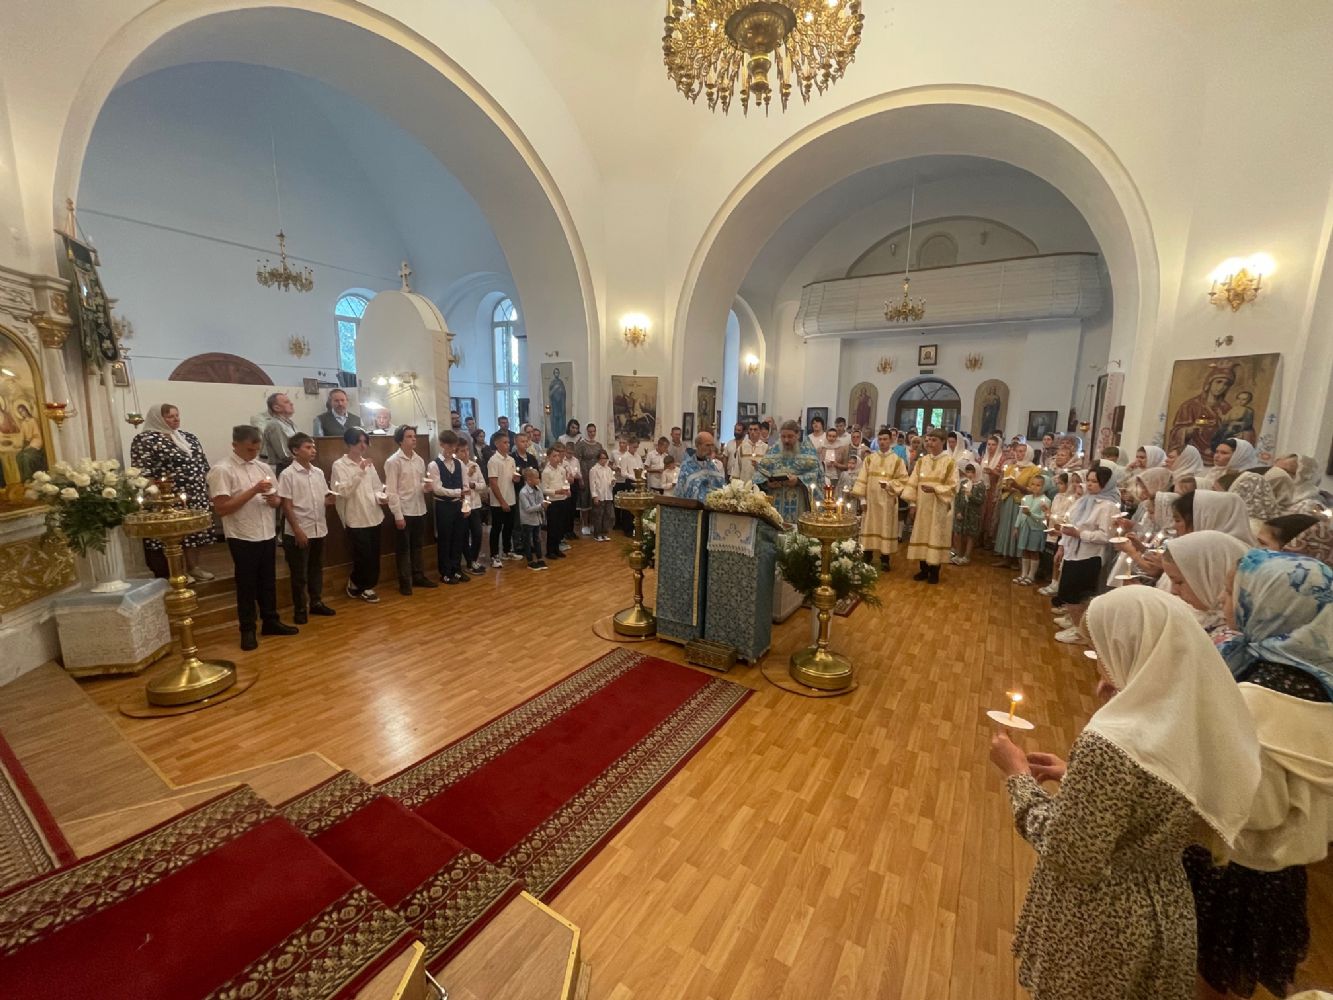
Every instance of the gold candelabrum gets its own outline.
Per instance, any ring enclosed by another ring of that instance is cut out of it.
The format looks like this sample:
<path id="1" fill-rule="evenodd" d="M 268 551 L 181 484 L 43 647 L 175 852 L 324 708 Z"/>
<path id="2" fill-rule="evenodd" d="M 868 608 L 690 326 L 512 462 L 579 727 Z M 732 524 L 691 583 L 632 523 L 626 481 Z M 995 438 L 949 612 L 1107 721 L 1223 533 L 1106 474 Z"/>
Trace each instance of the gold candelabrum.
<path id="1" fill-rule="evenodd" d="M 142 509 L 124 516 L 123 529 L 129 537 L 155 539 L 162 542 L 169 570 L 169 590 L 164 597 L 167 615 L 179 644 L 179 662 L 149 680 L 146 690 L 147 702 L 157 706 L 178 706 L 204 700 L 225 691 L 236 682 L 236 667 L 230 660 L 200 660 L 193 632 L 193 615 L 199 607 L 196 593 L 188 587 L 182 541 L 185 537 L 209 529 L 212 523 L 211 511 L 186 508 L 185 493 L 178 494 L 170 477 L 158 482 L 159 495 L 144 504 Z"/>
<path id="2" fill-rule="evenodd" d="M 818 636 L 815 645 L 793 653 L 790 659 L 790 674 L 797 682 L 820 690 L 837 691 L 847 689 L 852 683 L 852 665 L 850 659 L 829 650 L 829 634 L 832 612 L 836 602 L 831 573 L 832 543 L 853 536 L 857 530 L 857 520 L 835 499 L 833 483 L 825 483 L 822 503 L 815 509 L 799 516 L 797 526 L 800 533 L 819 542 L 821 546 L 820 586 L 813 593 L 813 612 L 818 618 Z"/>
<path id="3" fill-rule="evenodd" d="M 643 548 L 643 515 L 657 503 L 657 495 L 647 488 L 642 469 L 637 469 L 635 475 L 634 489 L 620 492 L 614 499 L 615 507 L 632 513 L 634 518 L 634 532 L 631 553 L 629 559 L 634 578 L 634 604 L 616 613 L 613 619 L 614 630 L 621 635 L 639 638 L 656 635 L 656 619 L 653 611 L 644 605 L 643 584 L 645 560 Z"/>

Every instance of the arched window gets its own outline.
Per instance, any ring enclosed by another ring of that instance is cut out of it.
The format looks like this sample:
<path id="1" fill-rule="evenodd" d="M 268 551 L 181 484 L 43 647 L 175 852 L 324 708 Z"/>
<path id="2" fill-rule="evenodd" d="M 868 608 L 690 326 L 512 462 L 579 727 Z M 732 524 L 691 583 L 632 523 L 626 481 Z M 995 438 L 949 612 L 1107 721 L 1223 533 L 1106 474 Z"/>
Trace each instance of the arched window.
<path id="1" fill-rule="evenodd" d="M 941 428 L 947 431 L 956 429 L 960 410 L 960 397 L 952 385 L 940 379 L 919 379 L 902 389 L 894 404 L 893 424 L 900 429 L 919 434 L 929 427 Z"/>
<path id="2" fill-rule="evenodd" d="M 359 294 L 349 293 L 339 299 L 335 308 L 335 320 L 338 343 L 339 366 L 341 370 L 354 374 L 357 370 L 355 345 L 360 321 L 368 304 L 368 299 Z"/>
<path id="3" fill-rule="evenodd" d="M 524 391 L 524 361 L 521 348 L 522 338 L 519 333 L 519 316 L 517 308 L 508 297 L 497 302 L 492 314 L 492 324 L 494 351 L 494 375 L 496 406 L 496 416 L 508 416 L 512 428 L 516 427 L 518 416 L 518 399 Z"/>

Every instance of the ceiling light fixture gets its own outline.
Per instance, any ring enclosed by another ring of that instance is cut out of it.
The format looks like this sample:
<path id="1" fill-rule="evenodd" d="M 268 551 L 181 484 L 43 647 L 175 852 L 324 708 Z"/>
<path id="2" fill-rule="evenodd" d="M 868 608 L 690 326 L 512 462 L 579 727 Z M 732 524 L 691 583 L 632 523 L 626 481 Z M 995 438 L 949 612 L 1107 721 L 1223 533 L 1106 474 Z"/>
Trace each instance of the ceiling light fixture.
<path id="1" fill-rule="evenodd" d="M 884 317 L 891 322 L 918 322 L 925 316 L 925 299 L 915 300 L 910 299 L 910 279 L 911 245 L 914 221 L 914 214 L 916 183 L 914 178 L 909 214 L 909 228 L 902 298 L 896 303 L 886 300 Z"/>
<path id="2" fill-rule="evenodd" d="M 664 21 L 663 52 L 668 75 L 679 91 L 694 103 L 702 92 L 711 111 L 720 106 L 727 113 L 738 85 L 743 113 L 747 113 L 751 100 L 767 114 L 774 91 L 769 74 L 775 72 L 781 109 L 786 110 L 793 85 L 807 104 L 814 89 L 821 94 L 841 76 L 857 54 L 864 21 L 860 0 L 669 0 Z"/>

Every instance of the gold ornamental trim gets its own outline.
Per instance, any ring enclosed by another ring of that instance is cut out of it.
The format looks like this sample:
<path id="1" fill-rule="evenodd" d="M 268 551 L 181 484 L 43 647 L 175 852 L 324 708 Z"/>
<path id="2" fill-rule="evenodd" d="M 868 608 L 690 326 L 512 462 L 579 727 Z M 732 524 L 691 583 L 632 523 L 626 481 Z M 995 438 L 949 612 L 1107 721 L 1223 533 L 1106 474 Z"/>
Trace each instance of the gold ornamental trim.
<path id="1" fill-rule="evenodd" d="M 0 615 L 33 601 L 58 593 L 77 582 L 74 553 L 65 546 L 47 544 L 38 536 L 0 545 Z M 20 513 L 31 515 L 31 510 Z"/>

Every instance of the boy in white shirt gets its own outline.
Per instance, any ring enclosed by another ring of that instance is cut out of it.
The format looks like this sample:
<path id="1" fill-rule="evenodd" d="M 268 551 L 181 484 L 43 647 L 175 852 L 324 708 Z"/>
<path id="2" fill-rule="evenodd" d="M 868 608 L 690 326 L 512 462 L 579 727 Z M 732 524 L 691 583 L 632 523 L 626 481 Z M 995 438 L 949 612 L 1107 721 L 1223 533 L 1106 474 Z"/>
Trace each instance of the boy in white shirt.
<path id="1" fill-rule="evenodd" d="M 570 487 L 571 495 L 565 542 L 562 548 L 568 547 L 568 542 L 577 540 L 576 525 L 579 504 L 582 500 L 584 491 L 583 476 L 580 462 L 572 446 L 563 444 L 563 464 Z"/>
<path id="2" fill-rule="evenodd" d="M 593 532 L 595 541 L 606 542 L 610 540 L 609 534 L 614 522 L 614 490 L 616 474 L 609 462 L 609 457 L 604 450 L 599 456 L 597 464 L 590 469 L 590 477 L 593 505 Z"/>
<path id="3" fill-rule="evenodd" d="M 400 447 L 385 461 L 384 478 L 389 508 L 396 525 L 396 564 L 400 593 L 410 597 L 413 586 L 432 589 L 438 585 L 426 577 L 422 557 L 427 514 L 425 497 L 431 488 L 426 478 L 426 463 L 416 452 L 416 429 L 407 425 L 400 425 L 394 432 L 394 440 Z"/>
<path id="4" fill-rule="evenodd" d="M 662 490 L 665 495 L 673 495 L 679 478 L 679 468 L 674 456 L 668 455 L 664 461 L 664 467 L 662 475 Z"/>
<path id="5" fill-rule="evenodd" d="M 513 560 L 523 558 L 515 552 L 514 534 L 518 519 L 517 496 L 517 485 L 519 481 L 517 466 L 509 450 L 509 439 L 506 433 L 498 432 L 494 437 L 495 454 L 490 457 L 486 472 L 490 489 L 491 517 L 490 543 L 493 568 L 502 568 L 502 557 Z"/>
<path id="6" fill-rule="evenodd" d="M 668 456 L 669 439 L 664 436 L 658 439 L 655 449 L 647 454 L 644 460 L 645 477 L 648 487 L 658 493 L 662 493 L 662 473 L 664 466 L 664 462 Z"/>
<path id="7" fill-rule="evenodd" d="M 563 447 L 556 444 L 547 454 L 540 476 L 540 487 L 548 502 L 546 524 L 546 555 L 548 559 L 566 558 L 561 546 L 566 531 L 568 514 L 571 501 L 570 487 L 563 464 Z"/>
<path id="8" fill-rule="evenodd" d="M 613 492 L 619 492 L 633 488 L 636 478 L 636 472 L 643 468 L 643 464 L 634 450 L 630 448 L 628 437 L 621 435 L 617 440 L 617 451 L 613 459 L 617 474 L 617 483 Z M 632 536 L 633 517 L 625 511 L 616 510 L 616 524 L 628 536 Z"/>
<path id="9" fill-rule="evenodd" d="M 462 556 L 468 571 L 474 575 L 484 575 L 484 569 L 478 560 L 484 532 L 483 523 L 483 507 L 486 502 L 486 481 L 478 463 L 471 455 L 471 450 L 466 435 L 459 435 L 456 457 L 464 464 L 463 516 L 465 523 L 465 542 Z"/>
<path id="10" fill-rule="evenodd" d="M 426 477 L 429 490 L 434 497 L 433 508 L 437 545 L 437 561 L 441 582 L 447 586 L 470 581 L 471 577 L 464 572 L 462 566 L 466 529 L 463 512 L 466 488 L 465 467 L 463 460 L 457 458 L 459 442 L 457 434 L 449 428 L 439 433 L 439 453 L 427 468 Z"/>
<path id="11" fill-rule="evenodd" d="M 336 508 L 353 551 L 353 566 L 346 589 L 347 596 L 378 604 L 380 599 L 374 588 L 378 582 L 380 567 L 380 535 L 384 514 L 382 505 L 387 505 L 387 497 L 378 473 L 368 456 L 369 438 L 362 428 L 351 428 L 343 436 L 347 450 L 345 455 L 335 461 L 332 468 L 333 488 Z"/>
<path id="12" fill-rule="evenodd" d="M 307 624 L 309 615 L 332 616 L 337 613 L 322 602 L 322 557 L 327 528 L 326 508 L 333 505 L 334 498 L 328 489 L 325 473 L 315 464 L 316 446 L 310 435 L 298 432 L 288 440 L 287 445 L 292 461 L 278 477 L 278 494 L 282 507 L 285 530 L 281 541 L 289 571 L 294 612 L 293 619 L 297 625 Z"/>
<path id="13" fill-rule="evenodd" d="M 258 603 L 263 635 L 292 635 L 299 630 L 280 621 L 276 605 L 275 552 L 275 519 L 271 511 L 280 504 L 271 468 L 257 459 L 261 446 L 261 436 L 257 428 L 247 424 L 234 426 L 232 436 L 232 453 L 208 471 L 207 483 L 214 510 L 220 515 L 234 564 L 237 607 L 243 651 L 257 648 L 255 607 Z"/>

